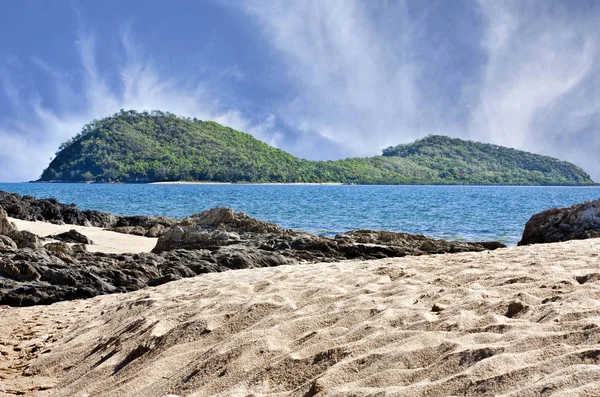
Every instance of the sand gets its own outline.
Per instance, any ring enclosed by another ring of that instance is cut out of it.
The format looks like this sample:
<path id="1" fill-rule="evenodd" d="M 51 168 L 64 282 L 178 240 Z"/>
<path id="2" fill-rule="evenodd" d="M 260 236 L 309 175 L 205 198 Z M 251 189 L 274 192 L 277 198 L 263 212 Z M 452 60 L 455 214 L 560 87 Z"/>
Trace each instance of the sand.
<path id="1" fill-rule="evenodd" d="M 239 182 L 235 185 L 254 185 L 289 186 L 298 185 L 302 186 L 323 185 L 343 185 L 343 183 L 328 182 L 318 183 L 297 183 L 277 182 L 253 183 Z M 180 181 L 170 181 L 168 182 L 152 182 L 148 184 L 163 185 L 231 185 L 235 183 L 230 182 L 202 182 Z"/>
<path id="2" fill-rule="evenodd" d="M 0 350 L 3 354 L 0 366 L 0 390 L 31 396 L 160 396 L 170 394 L 182 396 L 464 396 L 539 396 L 600 396 L 600 239 L 553 244 L 511 248 L 489 252 L 398 258 L 374 261 L 328 263 L 245 270 L 208 274 L 130 293 L 111 295 L 41 307 L 0 309 Z"/>
<path id="3" fill-rule="evenodd" d="M 87 246 L 88 251 L 93 252 L 116 253 L 134 253 L 149 252 L 156 246 L 157 238 L 149 238 L 141 236 L 129 235 L 108 231 L 98 227 L 90 227 L 71 225 L 58 225 L 47 222 L 37 222 L 25 221 L 9 217 L 8 219 L 16 225 L 18 229 L 28 231 L 42 237 L 59 234 L 74 229 L 91 239 L 95 244 Z"/>

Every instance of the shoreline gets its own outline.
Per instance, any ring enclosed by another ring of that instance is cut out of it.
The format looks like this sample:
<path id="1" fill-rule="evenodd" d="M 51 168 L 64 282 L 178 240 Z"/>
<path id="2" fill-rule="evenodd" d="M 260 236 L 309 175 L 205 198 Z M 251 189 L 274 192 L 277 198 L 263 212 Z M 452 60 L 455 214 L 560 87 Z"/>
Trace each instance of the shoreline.
<path id="1" fill-rule="evenodd" d="M 246 185 L 287 186 L 301 186 L 308 185 L 306 186 L 321 185 L 330 185 L 334 186 L 345 185 L 349 185 L 347 184 L 334 182 L 320 183 L 301 183 L 275 182 L 253 183 L 227 182 L 202 182 L 180 181 L 169 181 L 167 182 L 151 182 L 146 184 L 151 185 Z"/>
<path id="2" fill-rule="evenodd" d="M 318 183 L 320 182 L 228 182 L 206 181 L 168 181 L 146 182 L 97 182 L 75 181 L 65 181 L 59 180 L 43 181 L 37 180 L 35 181 L 9 182 L 0 182 L 0 183 L 13 184 L 27 183 L 38 184 L 76 184 L 99 185 L 176 185 L 180 184 L 201 185 L 326 185 L 359 186 L 455 186 L 478 187 L 537 187 L 541 188 L 548 187 L 575 187 L 579 188 L 600 187 L 600 183 L 572 184 L 503 184 L 481 183 L 463 183 L 455 182 L 425 183 L 413 182 L 389 184 L 390 183 L 370 183 L 326 182 Z"/>

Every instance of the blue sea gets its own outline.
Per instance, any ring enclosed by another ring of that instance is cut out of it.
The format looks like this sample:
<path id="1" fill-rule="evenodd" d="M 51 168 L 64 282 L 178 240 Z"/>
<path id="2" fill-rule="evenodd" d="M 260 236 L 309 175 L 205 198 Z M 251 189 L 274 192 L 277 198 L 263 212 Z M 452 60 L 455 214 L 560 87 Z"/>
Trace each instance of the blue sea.
<path id="1" fill-rule="evenodd" d="M 165 215 L 173 217 L 183 217 L 217 206 L 227 206 L 259 219 L 279 224 L 284 227 L 330 236 L 353 229 L 374 229 L 423 234 L 437 238 L 475 241 L 482 240 L 497 240 L 513 246 L 519 241 L 525 224 L 532 214 L 554 207 L 563 207 L 600 197 L 600 187 L 500 187 L 478 186 L 397 186 L 323 185 L 247 185 L 243 184 L 201 185 L 158 185 L 88 184 L 0 183 L 0 190 L 43 198 L 54 197 L 65 203 L 75 203 L 80 209 L 95 209 L 123 215 Z"/>

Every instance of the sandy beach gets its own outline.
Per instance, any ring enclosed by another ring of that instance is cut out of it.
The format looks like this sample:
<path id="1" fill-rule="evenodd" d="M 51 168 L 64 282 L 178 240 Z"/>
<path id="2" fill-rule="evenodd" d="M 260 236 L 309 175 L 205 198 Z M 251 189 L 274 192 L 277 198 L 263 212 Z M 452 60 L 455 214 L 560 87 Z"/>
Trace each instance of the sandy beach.
<path id="1" fill-rule="evenodd" d="M 153 182 L 149 184 L 164 185 L 230 185 L 234 184 L 239 185 L 276 185 L 286 186 L 301 185 L 299 186 L 308 185 L 343 185 L 343 183 L 326 182 L 322 183 L 277 183 L 273 182 L 261 183 L 245 183 L 237 182 L 239 183 L 223 182 L 201 182 L 179 181 L 172 181 L 168 182 Z"/>
<path id="2" fill-rule="evenodd" d="M 211 396 L 350 396 L 440 396 L 545 395 L 562 396 L 599 395 L 600 391 L 600 273 L 600 238 L 476 253 L 450 254 L 369 261 L 353 261 L 232 271 L 208 274 L 134 292 L 27 308 L 2 308 L 0 327 L 0 393 L 33 396 Z"/>
<path id="3" fill-rule="evenodd" d="M 9 221 L 15 224 L 19 230 L 28 231 L 42 237 L 59 234 L 74 229 L 91 239 L 95 244 L 87 246 L 88 251 L 93 252 L 116 253 L 133 253 L 150 252 L 156 244 L 157 238 L 151 238 L 140 236 L 124 234 L 110 231 L 97 227 L 91 227 L 72 225 L 58 225 L 47 222 L 32 222 L 8 217 Z"/>

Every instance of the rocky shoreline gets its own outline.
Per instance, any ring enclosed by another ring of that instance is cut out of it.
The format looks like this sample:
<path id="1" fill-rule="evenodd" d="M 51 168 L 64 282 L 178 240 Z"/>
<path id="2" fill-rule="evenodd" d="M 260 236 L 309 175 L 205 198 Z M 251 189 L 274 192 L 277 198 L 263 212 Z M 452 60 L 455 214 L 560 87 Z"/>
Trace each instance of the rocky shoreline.
<path id="1" fill-rule="evenodd" d="M 182 220 L 164 217 L 131 216 L 125 217 L 93 210 L 80 211 L 75 205 L 64 205 L 53 199 L 41 199 L 4 192 L 0 192 L 0 262 L 0 305 L 28 306 L 89 297 L 105 294 L 130 291 L 204 273 L 230 270 L 358 259 L 363 260 L 432 254 L 479 251 L 505 247 L 499 242 L 450 242 L 412 234 L 367 230 L 352 231 L 329 238 L 282 228 L 277 225 L 260 221 L 225 207 L 211 209 Z M 19 231 L 8 221 L 7 216 L 25 220 L 89 226 L 100 226 L 112 231 L 159 237 L 153 252 L 136 254 L 87 253 L 85 237 L 74 231 L 62 236 L 51 236 L 49 243 L 29 232 Z"/>
<path id="2" fill-rule="evenodd" d="M 464 242 L 437 240 L 422 235 L 372 230 L 358 230 L 346 232 L 330 238 L 282 228 L 278 225 L 258 220 L 224 207 L 217 207 L 183 219 L 154 216 L 121 216 L 93 210 L 80 210 L 74 205 L 64 205 L 53 199 L 38 199 L 0 191 L 0 305 L 29 306 L 135 290 L 201 274 L 231 270 L 351 260 L 365 260 L 448 253 L 475 252 L 505 248 L 500 242 Z M 526 225 L 520 245 L 600 237 L 600 199 L 562 209 L 553 209 L 534 215 Z M 94 242 L 75 230 L 40 238 L 32 232 L 19 230 L 9 221 L 8 216 L 22 220 L 100 227 L 121 233 L 159 238 L 152 252 L 118 254 L 102 252 L 88 252 L 87 247 Z"/>

